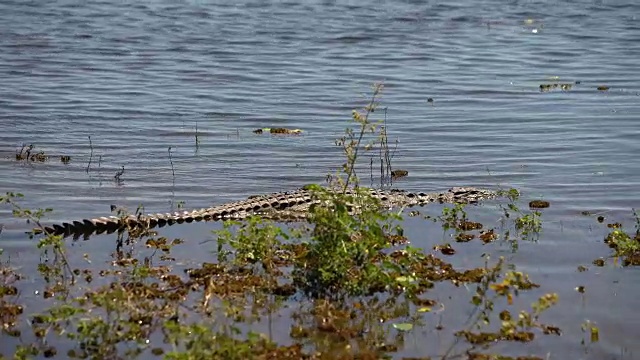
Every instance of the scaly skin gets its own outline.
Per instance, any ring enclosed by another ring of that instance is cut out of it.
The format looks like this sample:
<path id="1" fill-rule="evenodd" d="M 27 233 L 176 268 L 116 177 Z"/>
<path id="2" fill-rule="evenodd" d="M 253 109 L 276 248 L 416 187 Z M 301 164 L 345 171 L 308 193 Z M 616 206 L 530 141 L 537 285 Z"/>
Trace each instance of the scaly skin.
<path id="1" fill-rule="evenodd" d="M 45 227 L 45 231 L 52 234 L 78 237 L 82 235 L 86 237 L 92 234 L 111 233 L 129 228 L 146 226 L 152 228 L 179 223 L 198 221 L 212 221 L 232 219 L 239 220 L 244 219 L 251 215 L 257 215 L 265 218 L 283 221 L 305 220 L 310 205 L 320 202 L 311 191 L 304 189 L 299 189 L 294 191 L 252 196 L 244 200 L 198 210 L 186 211 L 163 214 L 131 215 L 124 217 L 111 216 L 70 222 Z M 474 203 L 478 201 L 495 197 L 496 193 L 490 190 L 467 187 L 454 187 L 445 192 L 437 193 L 413 193 L 400 190 L 378 190 L 368 189 L 371 195 L 379 200 L 384 208 L 420 206 L 435 202 L 440 203 Z M 347 194 L 354 195 L 354 191 L 348 189 Z"/>

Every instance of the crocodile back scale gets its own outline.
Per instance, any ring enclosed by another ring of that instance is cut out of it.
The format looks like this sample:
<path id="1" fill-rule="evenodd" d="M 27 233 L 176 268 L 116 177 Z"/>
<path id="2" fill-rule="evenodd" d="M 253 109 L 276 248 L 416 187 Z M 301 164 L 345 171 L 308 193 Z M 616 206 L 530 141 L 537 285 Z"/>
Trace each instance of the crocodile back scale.
<path id="1" fill-rule="evenodd" d="M 257 215 L 269 219 L 284 221 L 304 220 L 311 205 L 319 202 L 311 191 L 303 189 L 293 191 L 251 196 L 245 200 L 228 203 L 203 209 L 162 214 L 130 215 L 121 217 L 109 216 L 62 223 L 49 226 L 45 226 L 45 231 L 52 234 L 78 237 L 83 235 L 87 237 L 92 234 L 111 233 L 129 228 L 142 227 L 156 228 L 177 223 L 190 223 L 196 221 L 212 221 L 232 219 L 241 220 L 253 215 Z M 432 203 L 475 203 L 481 200 L 492 198 L 496 196 L 495 192 L 489 190 L 470 187 L 454 187 L 444 192 L 426 193 L 415 193 L 402 190 L 380 190 L 368 189 L 371 195 L 379 200 L 384 208 L 407 207 Z M 355 191 L 349 189 L 346 194 L 355 195 Z"/>

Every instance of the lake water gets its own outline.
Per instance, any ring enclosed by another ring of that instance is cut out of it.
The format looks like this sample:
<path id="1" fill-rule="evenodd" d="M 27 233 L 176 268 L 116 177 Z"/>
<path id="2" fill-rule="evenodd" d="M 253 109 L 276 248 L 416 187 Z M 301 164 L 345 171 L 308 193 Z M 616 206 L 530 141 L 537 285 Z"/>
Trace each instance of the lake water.
<path id="1" fill-rule="evenodd" d="M 6 1 L 0 2 L 0 191 L 23 192 L 25 207 L 54 207 L 50 222 L 106 215 L 112 203 L 133 208 L 142 203 L 149 212 L 167 212 L 183 200 L 187 208 L 200 208 L 256 194 L 293 189 L 307 183 L 323 181 L 327 173 L 340 165 L 339 150 L 332 144 L 348 124 L 352 109 L 365 105 L 374 82 L 385 83 L 381 106 L 386 107 L 390 141 L 400 141 L 392 165 L 410 172 L 397 186 L 424 192 L 464 185 L 494 187 L 498 184 L 518 188 L 526 200 L 544 198 L 553 204 L 544 214 L 544 232 L 539 243 L 523 246 L 515 257 L 517 264 L 562 297 L 556 316 L 567 335 L 544 343 L 555 358 L 629 359 L 640 356 L 636 333 L 639 325 L 637 269 L 608 266 L 577 274 L 576 267 L 611 253 L 602 240 L 606 232 L 593 218 L 580 215 L 581 211 L 601 212 L 609 219 L 633 228 L 632 207 L 640 207 L 640 5 L 633 1 L 278 1 L 224 2 L 159 0 L 134 2 Z M 34 244 L 21 235 L 26 226 L 3 207 L 0 212 L 4 230 L 0 236 L 0 247 L 19 261 L 31 261 Z M 602 340 L 585 353 L 579 345 L 580 324 L 587 318 L 601 326 Z M 15 150 L 28 143 L 52 156 L 46 164 L 15 162 Z M 207 237 L 214 224 L 171 228 L 187 239 Z M 264 127 L 300 128 L 301 136 L 288 137 L 252 134 L 252 130 Z M 84 252 L 112 251 L 109 240 L 83 243 Z M 572 83 L 572 89 L 540 92 L 540 84 Z M 572 289 L 583 284 L 594 290 L 583 296 Z M 57 159 L 60 155 L 72 156 L 67 166 Z M 368 160 L 359 174 L 368 179 Z M 113 177 L 124 166 L 120 185 Z M 544 353 L 545 347 L 531 350 Z"/>

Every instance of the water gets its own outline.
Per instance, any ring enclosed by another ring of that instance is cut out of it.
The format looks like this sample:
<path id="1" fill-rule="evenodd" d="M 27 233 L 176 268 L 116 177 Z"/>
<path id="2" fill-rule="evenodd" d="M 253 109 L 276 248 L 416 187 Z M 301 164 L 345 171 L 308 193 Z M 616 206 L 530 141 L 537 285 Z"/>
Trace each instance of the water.
<path id="1" fill-rule="evenodd" d="M 88 2 L 81 5 L 70 1 L 50 2 L 2 1 L 0 11 L 0 191 L 24 192 L 26 207 L 55 207 L 52 221 L 105 215 L 112 203 L 136 208 L 141 203 L 151 212 L 171 210 L 180 201 L 193 208 L 322 181 L 327 172 L 341 164 L 332 141 L 342 133 L 353 108 L 366 104 L 372 82 L 382 81 L 391 141 L 400 140 L 393 165 L 411 174 L 397 186 L 411 190 L 432 191 L 459 185 L 516 186 L 528 200 L 542 197 L 552 202 L 541 243 L 522 248 L 517 257 L 518 265 L 540 277 L 567 300 L 557 313 L 577 334 L 584 317 L 594 320 L 609 332 L 587 357 L 628 358 L 640 354 L 632 329 L 638 328 L 636 270 L 608 267 L 577 275 L 575 268 L 609 252 L 594 219 L 579 216 L 582 210 L 603 212 L 607 217 L 632 226 L 631 208 L 639 205 L 640 72 L 636 63 L 640 55 L 640 6 L 633 1 L 439 1 L 286 1 L 258 1 L 233 4 L 200 1 Z M 0 236 L 1 247 L 16 257 L 27 257 L 33 245 L 20 234 L 25 226 L 2 207 L 0 217 L 6 228 Z M 55 158 L 44 164 L 16 163 L 13 153 L 25 142 L 53 156 L 71 155 L 71 163 L 65 166 Z M 257 136 L 250 131 L 260 127 L 303 128 L 304 134 L 298 137 Z M 554 352 L 576 354 L 577 337 L 567 336 L 550 344 Z M 188 238 L 206 237 L 212 225 L 179 227 L 180 236 Z M 572 308 L 579 296 L 573 289 L 578 283 L 590 285 L 589 307 Z M 539 92 L 540 83 L 578 83 L 569 91 Z M 82 245 L 97 252 L 112 249 L 109 241 Z M 126 170 L 119 185 L 112 178 L 123 165 Z M 597 91 L 599 85 L 611 86 L 608 92 Z M 196 125 L 200 144 L 195 147 Z M 367 164 L 361 174 L 368 178 Z M 92 150 L 92 164 L 86 172 Z"/>

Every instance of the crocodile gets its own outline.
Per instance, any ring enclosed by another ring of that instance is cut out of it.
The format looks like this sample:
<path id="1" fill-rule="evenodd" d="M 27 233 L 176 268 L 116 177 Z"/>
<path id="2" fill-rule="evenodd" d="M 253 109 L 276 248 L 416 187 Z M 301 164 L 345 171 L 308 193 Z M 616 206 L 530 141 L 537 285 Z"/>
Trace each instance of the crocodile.
<path id="1" fill-rule="evenodd" d="M 243 200 L 197 210 L 141 215 L 109 216 L 66 222 L 43 227 L 48 234 L 79 237 L 83 235 L 87 237 L 92 234 L 111 233 L 137 227 L 153 228 L 196 221 L 241 220 L 253 215 L 280 221 L 298 221 L 306 219 L 310 205 L 319 203 L 318 197 L 310 190 L 306 188 L 301 188 L 293 191 L 281 192 L 263 195 L 255 195 Z M 488 199 L 496 197 L 496 192 L 490 190 L 471 187 L 453 187 L 444 192 L 422 193 L 409 192 L 397 189 L 387 190 L 363 189 L 373 197 L 377 199 L 384 208 L 391 208 L 421 206 L 431 203 L 476 203 L 481 200 Z M 348 189 L 345 193 L 352 196 L 357 195 L 356 190 Z"/>

